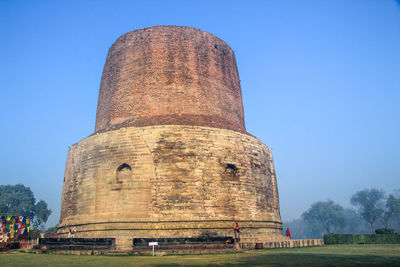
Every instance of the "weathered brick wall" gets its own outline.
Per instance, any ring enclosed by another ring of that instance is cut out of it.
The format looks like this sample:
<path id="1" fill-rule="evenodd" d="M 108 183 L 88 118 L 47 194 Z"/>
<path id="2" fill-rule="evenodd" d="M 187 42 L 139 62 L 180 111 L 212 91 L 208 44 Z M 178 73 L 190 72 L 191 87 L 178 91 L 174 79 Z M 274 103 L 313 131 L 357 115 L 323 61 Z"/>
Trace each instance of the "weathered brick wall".
<path id="1" fill-rule="evenodd" d="M 240 223 L 244 237 L 276 239 L 281 236 L 281 223 L 277 187 L 271 152 L 269 148 L 257 139 L 249 135 L 230 130 L 196 126 L 165 125 L 165 126 L 131 127 L 95 134 L 72 146 L 69 152 L 66 165 L 59 233 L 67 233 L 69 227 L 76 228 L 78 237 L 117 237 L 117 242 L 130 243 L 129 238 L 138 237 L 186 237 L 204 235 L 213 235 L 232 236 L 232 230 L 235 220 Z"/>
<path id="2" fill-rule="evenodd" d="M 128 126 L 173 125 L 195 125 L 229 129 L 245 133 L 245 127 L 240 83 L 234 54 L 232 50 L 224 41 L 209 33 L 194 28 L 173 26 L 159 26 L 132 31 L 120 37 L 110 48 L 104 68 L 101 83 L 99 96 L 95 132 L 106 131 Z"/>

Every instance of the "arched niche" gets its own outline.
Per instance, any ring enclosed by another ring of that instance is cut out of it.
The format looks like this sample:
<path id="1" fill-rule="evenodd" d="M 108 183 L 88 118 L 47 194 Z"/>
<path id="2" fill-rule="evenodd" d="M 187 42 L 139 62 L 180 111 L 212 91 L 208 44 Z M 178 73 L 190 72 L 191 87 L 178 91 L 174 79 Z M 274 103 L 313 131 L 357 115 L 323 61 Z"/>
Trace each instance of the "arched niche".
<path id="1" fill-rule="evenodd" d="M 130 180 L 131 179 L 131 175 L 132 169 L 129 164 L 123 163 L 117 168 L 116 173 L 116 182 L 117 184 L 121 184 Z"/>

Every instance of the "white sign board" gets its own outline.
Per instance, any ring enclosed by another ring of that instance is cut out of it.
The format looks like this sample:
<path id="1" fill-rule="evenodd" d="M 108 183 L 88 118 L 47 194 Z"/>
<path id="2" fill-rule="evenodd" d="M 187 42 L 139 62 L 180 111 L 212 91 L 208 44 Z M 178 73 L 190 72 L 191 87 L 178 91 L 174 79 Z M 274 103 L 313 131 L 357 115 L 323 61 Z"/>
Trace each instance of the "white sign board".
<path id="1" fill-rule="evenodd" d="M 154 246 L 158 245 L 158 242 L 149 242 L 149 246 Z"/>

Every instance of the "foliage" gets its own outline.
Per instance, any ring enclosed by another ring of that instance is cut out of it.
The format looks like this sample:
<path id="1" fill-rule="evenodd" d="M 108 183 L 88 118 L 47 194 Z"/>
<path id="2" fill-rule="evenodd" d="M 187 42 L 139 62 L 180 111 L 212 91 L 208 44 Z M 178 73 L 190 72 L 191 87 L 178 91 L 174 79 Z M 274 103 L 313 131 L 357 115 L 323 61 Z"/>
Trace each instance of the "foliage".
<path id="1" fill-rule="evenodd" d="M 41 231 L 36 227 L 32 228 L 34 229 L 31 229 L 30 234 L 30 239 L 33 240 L 41 237 L 40 236 Z"/>
<path id="2" fill-rule="evenodd" d="M 376 222 L 382 215 L 384 211 L 383 206 L 384 193 L 382 190 L 372 189 L 367 189 L 360 191 L 355 194 L 351 197 L 351 204 L 358 207 L 363 218 L 369 223 L 372 234 L 374 231 L 374 226 Z"/>
<path id="3" fill-rule="evenodd" d="M 35 213 L 35 199 L 33 193 L 30 188 L 25 186 L 21 184 L 15 185 L 0 185 L 0 214 L 7 216 L 19 216 L 34 217 Z"/>
<path id="4" fill-rule="evenodd" d="M 322 233 L 320 229 L 318 229 L 311 227 L 307 224 L 301 219 L 295 219 L 293 220 L 288 222 L 284 222 L 283 225 L 283 233 L 281 234 L 285 235 L 285 232 L 288 227 L 291 231 L 291 235 L 292 239 L 309 239 L 320 238 L 322 237 Z"/>
<path id="5" fill-rule="evenodd" d="M 324 235 L 323 239 L 325 244 L 400 244 L 400 236 L 393 234 L 378 235 L 372 234 L 338 234 L 332 233 Z"/>
<path id="6" fill-rule="evenodd" d="M 295 219 L 291 221 L 287 221 L 283 223 L 283 236 L 286 228 L 290 228 L 292 237 L 294 239 L 303 239 L 322 238 L 324 230 L 321 226 L 317 225 L 318 226 L 307 224 L 303 219 Z M 369 232 L 369 227 L 361 215 L 355 209 L 345 208 L 344 213 L 345 226 L 342 228 L 334 231 L 342 233 L 362 234 Z"/>
<path id="7" fill-rule="evenodd" d="M 355 210 L 350 208 L 346 208 L 344 211 L 346 224 L 342 231 L 339 233 L 356 234 L 360 234 L 369 233 L 369 227 L 368 225 L 359 212 Z"/>
<path id="8" fill-rule="evenodd" d="M 303 220 L 312 227 L 317 228 L 322 228 L 326 233 L 330 233 L 335 230 L 338 231 L 342 229 L 345 225 L 345 215 L 344 208 L 338 204 L 337 204 L 330 200 L 326 201 L 322 201 L 312 204 L 311 208 L 306 211 L 302 215 Z"/>
<path id="9" fill-rule="evenodd" d="M 25 186 L 21 184 L 16 185 L 0 185 L 0 214 L 7 216 L 23 216 L 30 217 L 33 221 L 34 227 L 38 227 L 47 221 L 48 218 L 51 213 L 50 208 L 49 210 L 45 201 L 41 200 L 35 204 L 35 198 L 33 193 L 30 188 Z"/>
<path id="10" fill-rule="evenodd" d="M 387 198 L 385 206 L 385 211 L 382 218 L 382 221 L 385 227 L 386 228 L 387 228 L 390 221 L 392 220 L 399 221 L 400 217 L 400 198 L 397 198 L 393 195 L 391 195 Z"/>
<path id="11" fill-rule="evenodd" d="M 376 189 L 364 190 L 354 194 L 352 204 L 358 207 L 357 209 L 348 208 L 344 209 L 344 216 L 345 222 L 344 227 L 337 227 L 333 231 L 337 233 L 350 234 L 363 234 L 370 233 L 376 228 L 392 228 L 399 233 L 400 229 L 400 190 L 394 190 L 394 194 L 391 194 L 385 201 L 384 196 L 384 192 Z M 316 238 L 320 238 L 325 233 L 327 233 L 326 227 L 323 227 L 323 223 L 306 221 L 301 218 L 286 222 L 283 223 L 283 235 L 286 228 L 290 228 L 293 239 Z M 365 203 L 371 203 L 370 198 L 371 192 L 374 193 L 378 192 L 379 200 L 372 203 L 372 205 L 365 205 Z M 376 219 L 372 224 L 365 219 L 366 215 L 370 215 L 375 213 Z M 359 196 L 362 195 L 367 201 L 363 201 L 364 205 L 356 204 L 356 201 L 365 200 Z M 314 205 L 321 202 L 319 202 L 312 204 Z M 307 212 L 312 209 L 310 208 Z"/>
<path id="12" fill-rule="evenodd" d="M 45 232 L 45 237 L 49 237 L 55 235 L 57 231 L 57 226 L 53 226 L 55 227 L 49 227 Z"/>
<path id="13" fill-rule="evenodd" d="M 51 211 L 52 210 L 48 209 L 47 204 L 45 201 L 41 200 L 35 205 L 35 213 L 36 215 L 34 221 L 34 225 L 40 226 L 46 222 L 51 213 Z"/>
<path id="14" fill-rule="evenodd" d="M 375 232 L 377 234 L 393 234 L 395 233 L 394 229 L 386 228 L 378 228 L 380 229 L 376 229 Z"/>

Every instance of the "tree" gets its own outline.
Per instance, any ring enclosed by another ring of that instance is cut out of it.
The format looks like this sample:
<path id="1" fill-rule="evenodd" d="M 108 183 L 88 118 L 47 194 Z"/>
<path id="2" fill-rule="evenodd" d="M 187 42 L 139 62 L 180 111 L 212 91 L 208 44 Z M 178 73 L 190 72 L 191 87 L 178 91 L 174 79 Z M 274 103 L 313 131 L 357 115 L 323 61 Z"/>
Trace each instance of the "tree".
<path id="1" fill-rule="evenodd" d="M 362 216 L 368 223 L 370 227 L 371 232 L 374 233 L 374 226 L 377 220 L 380 219 L 383 213 L 383 206 L 384 192 L 381 190 L 375 189 L 365 190 L 360 191 L 355 194 L 351 197 L 351 204 L 359 208 L 360 212 Z"/>
<path id="2" fill-rule="evenodd" d="M 15 185 L 0 185 L 0 215 L 15 216 L 21 215 L 33 218 L 35 214 L 35 199 L 33 194 L 30 188 L 25 186 L 21 184 Z"/>
<path id="3" fill-rule="evenodd" d="M 282 234 L 285 235 L 286 228 L 290 228 L 292 239 L 313 239 L 320 238 L 321 236 L 322 231 L 320 228 L 316 227 L 311 227 L 300 218 L 301 219 L 295 219 L 291 221 L 289 221 L 283 222 L 283 230 Z"/>
<path id="4" fill-rule="evenodd" d="M 313 228 L 320 228 L 327 233 L 331 233 L 333 231 L 340 231 L 345 225 L 345 217 L 344 208 L 338 204 L 334 203 L 331 199 L 326 201 L 322 201 L 312 204 L 311 208 L 306 211 L 302 215 L 303 220 Z"/>
<path id="5" fill-rule="evenodd" d="M 46 202 L 42 200 L 40 200 L 35 206 L 35 213 L 36 215 L 34 220 L 34 224 L 38 226 L 39 226 L 45 223 L 48 219 L 51 213 L 51 211 L 48 207 Z"/>
<path id="6" fill-rule="evenodd" d="M 386 201 L 385 206 L 385 211 L 382 217 L 382 222 L 385 228 L 388 228 L 389 223 L 391 220 L 395 220 L 400 218 L 400 198 L 397 198 L 393 195 L 389 195 L 389 196 Z"/>
<path id="7" fill-rule="evenodd" d="M 45 237 L 51 237 L 55 235 L 56 235 L 57 230 L 57 226 L 52 226 L 54 227 L 50 227 L 46 229 L 45 233 Z"/>
<path id="8" fill-rule="evenodd" d="M 350 208 L 346 208 L 344 212 L 345 213 L 345 217 L 346 225 L 343 230 L 342 232 L 346 234 L 362 234 L 369 233 L 369 226 L 360 213 L 355 210 Z"/>
<path id="9" fill-rule="evenodd" d="M 45 201 L 41 200 L 35 204 L 35 198 L 33 193 L 30 188 L 25 186 L 21 184 L 16 185 L 0 185 L 0 214 L 4 216 L 23 216 L 30 217 L 34 223 L 34 227 L 38 227 L 46 222 L 51 212 L 50 208 L 49 210 Z"/>

